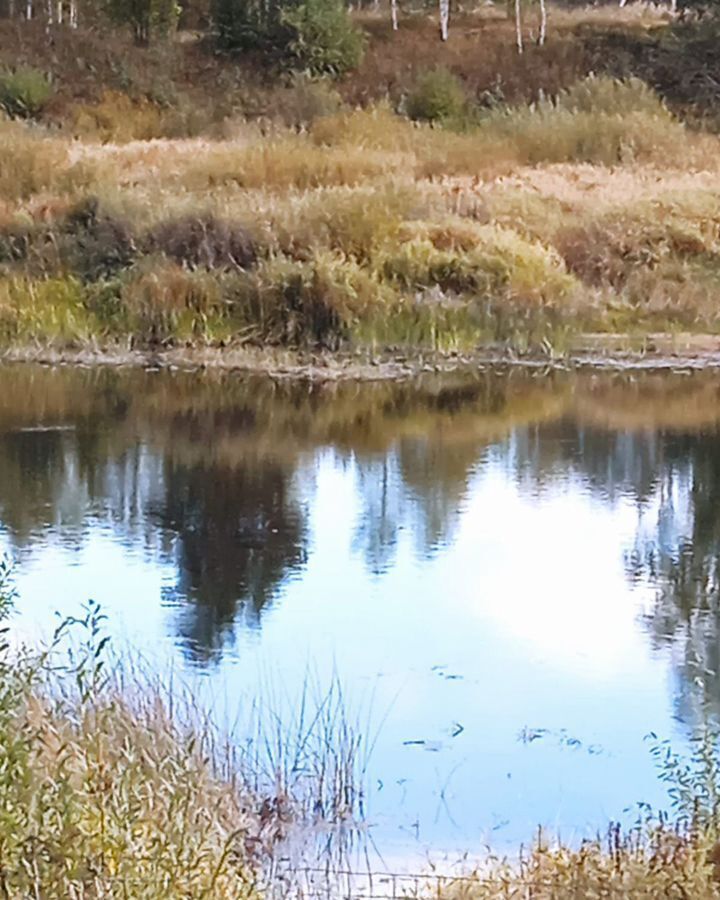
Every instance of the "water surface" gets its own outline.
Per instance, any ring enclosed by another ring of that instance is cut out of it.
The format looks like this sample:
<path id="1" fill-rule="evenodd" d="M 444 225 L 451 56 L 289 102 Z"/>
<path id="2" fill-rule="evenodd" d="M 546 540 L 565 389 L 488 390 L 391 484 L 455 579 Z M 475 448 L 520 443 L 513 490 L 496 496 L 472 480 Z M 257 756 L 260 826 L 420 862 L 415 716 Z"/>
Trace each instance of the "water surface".
<path id="1" fill-rule="evenodd" d="M 720 556 L 720 380 L 711 374 L 631 375 L 502 372 L 422 379 L 410 384 L 311 386 L 209 374 L 6 367 L 0 369 L 0 547 L 13 557 L 21 600 L 14 625 L 18 633 L 37 634 L 92 596 L 102 604 L 115 640 L 162 669 L 170 665 L 199 683 L 228 716 L 272 686 L 290 696 L 310 673 L 320 683 L 337 675 L 351 704 L 370 708 L 380 729 L 369 773 L 368 823 L 377 843 L 390 856 L 475 850 L 485 841 L 504 847 L 527 840 L 539 823 L 572 838 L 592 833 L 637 801 L 660 802 L 663 796 L 644 737 L 652 731 L 682 746 L 695 726 L 718 711 L 718 560 Z"/>

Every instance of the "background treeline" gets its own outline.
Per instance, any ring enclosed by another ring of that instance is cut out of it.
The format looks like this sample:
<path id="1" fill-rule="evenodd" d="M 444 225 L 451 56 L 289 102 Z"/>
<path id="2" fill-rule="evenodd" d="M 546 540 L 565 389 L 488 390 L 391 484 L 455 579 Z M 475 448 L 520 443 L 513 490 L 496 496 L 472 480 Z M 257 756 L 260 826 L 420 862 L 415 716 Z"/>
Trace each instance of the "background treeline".
<path id="1" fill-rule="evenodd" d="M 113 140 L 201 135 L 230 120 L 270 119 L 295 127 L 306 127 L 316 115 L 336 112 L 341 103 L 362 107 L 386 99 L 397 112 L 462 128 L 475 123 L 478 111 L 554 97 L 590 73 L 639 78 L 650 84 L 681 117 L 715 127 L 720 107 L 717 3 L 674 8 L 675 0 L 657 6 L 612 4 L 581 8 L 572 1 L 546 8 L 544 0 L 521 0 L 475 8 L 431 0 L 358 0 L 353 8 L 344 0 L 186 0 L 181 7 L 175 0 L 0 0 L 0 107 L 12 117 L 38 118 L 78 135 Z"/>
<path id="2" fill-rule="evenodd" d="M 206 37 L 216 49 L 246 53 L 261 52 L 265 60 L 316 73 L 341 74 L 360 65 L 368 35 L 357 18 L 363 14 L 385 22 L 391 31 L 398 31 L 419 13 L 433 12 L 437 17 L 437 39 L 449 40 L 452 27 L 468 28 L 467 14 L 473 12 L 466 3 L 448 0 L 186 0 L 181 4 L 174 0 L 0 0 L 0 18 L 17 24 L 42 22 L 48 30 L 60 28 L 78 29 L 110 24 L 129 31 L 137 44 L 143 46 L 167 38 L 179 29 Z M 507 0 L 496 7 L 513 25 L 515 43 L 520 54 L 530 44 L 543 44 L 547 37 L 549 18 L 545 0 Z M 709 18 L 718 8 L 717 0 L 669 0 L 665 3 L 644 6 L 658 14 L 664 10 L 673 17 Z M 627 0 L 604 7 L 606 21 L 613 22 L 612 11 L 625 9 Z M 575 0 L 565 0 L 559 7 L 568 10 L 584 5 Z M 626 18 L 620 13 L 616 16 L 618 23 L 626 23 Z M 486 13 L 493 4 L 484 4 L 482 12 Z"/>

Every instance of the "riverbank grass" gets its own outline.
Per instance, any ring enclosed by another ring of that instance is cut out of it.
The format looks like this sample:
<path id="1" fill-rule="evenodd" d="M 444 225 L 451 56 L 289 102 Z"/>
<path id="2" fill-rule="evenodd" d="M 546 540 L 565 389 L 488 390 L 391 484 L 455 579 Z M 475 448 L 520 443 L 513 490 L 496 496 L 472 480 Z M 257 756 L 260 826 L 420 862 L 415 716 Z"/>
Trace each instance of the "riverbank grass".
<path id="1" fill-rule="evenodd" d="M 0 660 L 0 890 L 5 897 L 97 897 L 178 898 L 182 897 L 253 898 L 260 896 L 255 887 L 265 838 L 258 799 L 241 789 L 210 759 L 209 733 L 180 726 L 158 694 L 141 697 L 129 687 L 111 690 L 103 672 L 105 638 L 101 635 L 101 616 L 94 606 L 82 621 L 64 623 L 50 646 L 40 651 L 11 648 L 8 629 L 4 627 Z M 70 656 L 63 645 L 65 629 L 82 632 L 83 643 Z M 2 589 L 3 619 L 7 623 L 11 602 L 6 579 Z"/>
<path id="2" fill-rule="evenodd" d="M 299 135 L 278 124 L 266 134 L 248 122 L 233 139 L 155 140 L 122 144 L 78 143 L 21 122 L 0 122 L 6 160 L 0 178 L 0 339 L 6 344 L 131 343 L 135 346 L 247 343 L 296 347 L 465 349 L 498 342 L 518 348 L 558 345 L 583 331 L 687 330 L 716 332 L 720 326 L 717 303 L 720 199 L 717 183 L 718 138 L 690 132 L 643 83 L 591 77 L 545 101 L 473 114 L 459 129 L 410 122 L 384 105 L 323 115 Z"/>

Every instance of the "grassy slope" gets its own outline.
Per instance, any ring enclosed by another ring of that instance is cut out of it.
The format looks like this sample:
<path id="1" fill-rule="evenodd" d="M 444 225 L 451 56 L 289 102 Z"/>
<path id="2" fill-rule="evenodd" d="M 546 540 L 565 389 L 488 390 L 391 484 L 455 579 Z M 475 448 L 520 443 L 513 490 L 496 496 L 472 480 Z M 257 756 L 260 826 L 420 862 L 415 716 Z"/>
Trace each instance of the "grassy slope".
<path id="1" fill-rule="evenodd" d="M 57 92 L 44 117 L 62 124 L 66 133 L 44 134 L 15 123 L 0 124 L 7 149 L 0 180 L 0 322 L 6 343 L 102 341 L 226 343 L 383 347 L 397 345 L 452 350 L 498 341 L 520 347 L 565 344 L 579 331 L 720 330 L 717 310 L 719 229 L 716 137 L 691 133 L 646 89 L 598 79 L 561 91 L 560 105 L 523 106 L 541 88 L 554 94 L 586 73 L 589 57 L 575 18 L 559 16 L 550 44 L 515 57 L 506 21 L 479 16 L 458 24 L 447 46 L 437 41 L 431 21 L 411 19 L 396 37 L 377 19 L 365 22 L 371 37 L 366 63 L 338 88 L 353 103 L 404 96 L 422 66 L 441 62 L 455 69 L 474 98 L 491 89 L 518 104 L 488 114 L 462 132 L 413 126 L 381 103 L 353 113 L 325 86 L 268 82 L 209 55 L 197 42 L 180 42 L 149 54 L 120 45 L 111 49 L 95 35 L 58 34 L 49 59 L 39 31 L 22 31 L 22 40 L 3 52 L 6 62 L 43 61 L 56 72 Z M 229 86 L 216 105 L 206 101 L 218 83 Z M 128 139 L 200 132 L 202 137 Z M 645 33 L 658 19 L 627 24 Z M 81 143 L 69 141 L 70 133 L 86 135 Z"/>

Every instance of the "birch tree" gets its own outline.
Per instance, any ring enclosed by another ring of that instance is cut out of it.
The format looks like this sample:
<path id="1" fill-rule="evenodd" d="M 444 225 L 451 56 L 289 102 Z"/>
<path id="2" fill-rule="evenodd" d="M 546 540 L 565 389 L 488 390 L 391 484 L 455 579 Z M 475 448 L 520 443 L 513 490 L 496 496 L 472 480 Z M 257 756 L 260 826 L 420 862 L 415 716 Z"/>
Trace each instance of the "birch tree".
<path id="1" fill-rule="evenodd" d="M 398 11 L 397 0 L 391 0 L 390 4 L 391 12 L 392 30 L 397 32 L 398 28 Z"/>
<path id="2" fill-rule="evenodd" d="M 522 55 L 524 48 L 523 44 L 522 23 L 522 13 L 521 0 L 514 0 L 515 25 L 516 37 L 516 42 L 518 53 Z"/>
<path id="3" fill-rule="evenodd" d="M 439 9 L 440 29 L 441 41 L 447 41 L 449 29 L 450 4 L 450 0 L 439 0 Z"/>

